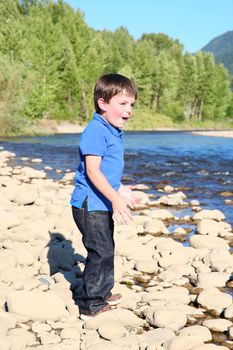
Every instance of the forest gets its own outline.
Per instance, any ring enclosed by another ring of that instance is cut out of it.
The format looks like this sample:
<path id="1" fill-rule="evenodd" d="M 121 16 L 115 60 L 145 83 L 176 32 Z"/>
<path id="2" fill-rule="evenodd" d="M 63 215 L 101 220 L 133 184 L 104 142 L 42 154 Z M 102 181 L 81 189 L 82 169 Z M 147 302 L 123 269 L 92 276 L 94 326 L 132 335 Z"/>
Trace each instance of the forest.
<path id="1" fill-rule="evenodd" d="M 200 51 L 194 54 L 184 51 L 182 44 L 163 33 L 143 34 L 139 40 L 135 40 L 125 27 L 120 27 L 113 32 L 105 30 L 97 31 L 89 27 L 85 20 L 85 16 L 80 10 L 76 10 L 61 0 L 56 1 L 48 0 L 1 0 L 0 5 L 0 135 L 19 134 L 43 120 L 69 121 L 84 124 L 93 116 L 93 88 L 96 80 L 102 73 L 115 72 L 128 76 L 135 82 L 139 93 L 134 119 L 130 128 L 140 130 L 166 126 L 215 126 L 219 125 L 228 127 L 233 124 L 233 95 L 231 87 L 231 76 L 223 65 L 215 62 L 214 56 L 210 53 Z"/>

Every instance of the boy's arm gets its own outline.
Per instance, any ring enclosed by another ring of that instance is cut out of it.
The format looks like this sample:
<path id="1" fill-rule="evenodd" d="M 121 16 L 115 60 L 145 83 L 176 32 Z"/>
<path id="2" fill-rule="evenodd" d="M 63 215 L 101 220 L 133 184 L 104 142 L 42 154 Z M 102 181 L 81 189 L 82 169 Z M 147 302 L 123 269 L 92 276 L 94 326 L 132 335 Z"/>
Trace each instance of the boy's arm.
<path id="1" fill-rule="evenodd" d="M 90 155 L 86 155 L 85 158 L 86 170 L 88 178 L 97 189 L 112 203 L 114 217 L 118 223 L 128 223 L 132 220 L 132 216 L 129 209 L 128 210 L 127 204 L 124 199 L 120 196 L 118 192 L 114 190 L 103 174 L 100 169 L 101 160 L 101 156 Z"/>

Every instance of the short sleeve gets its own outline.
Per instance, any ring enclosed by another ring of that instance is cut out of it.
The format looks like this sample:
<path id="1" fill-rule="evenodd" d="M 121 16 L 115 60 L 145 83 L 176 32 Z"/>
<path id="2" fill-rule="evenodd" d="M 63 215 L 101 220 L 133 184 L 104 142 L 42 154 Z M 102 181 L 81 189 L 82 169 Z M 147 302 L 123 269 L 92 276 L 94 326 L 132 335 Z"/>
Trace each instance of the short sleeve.
<path id="1" fill-rule="evenodd" d="M 79 145 L 81 153 L 84 155 L 91 154 L 91 155 L 104 156 L 105 152 L 107 148 L 107 144 L 104 129 L 98 126 L 93 123 L 93 124 L 88 126 L 84 131 L 81 137 L 80 145 Z"/>

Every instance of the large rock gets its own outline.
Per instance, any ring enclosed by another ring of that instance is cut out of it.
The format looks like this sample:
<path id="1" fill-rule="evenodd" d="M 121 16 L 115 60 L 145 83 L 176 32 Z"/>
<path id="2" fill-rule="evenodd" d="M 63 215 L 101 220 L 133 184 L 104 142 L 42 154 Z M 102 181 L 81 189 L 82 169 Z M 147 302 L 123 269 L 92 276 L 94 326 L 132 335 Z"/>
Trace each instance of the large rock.
<path id="1" fill-rule="evenodd" d="M 192 326 L 186 327 L 179 331 L 179 335 L 186 335 L 190 336 L 191 335 L 198 336 L 202 342 L 207 342 L 212 340 L 212 335 L 210 331 L 207 327 L 198 325 L 196 325 Z"/>
<path id="2" fill-rule="evenodd" d="M 186 252 L 185 248 L 183 249 L 178 249 L 174 251 L 173 251 L 169 254 L 162 254 L 162 256 L 159 260 L 158 262 L 161 267 L 165 267 L 166 268 L 170 266 L 175 265 L 187 264 L 188 260 L 189 260 L 189 256 Z"/>
<path id="3" fill-rule="evenodd" d="M 167 328 L 168 328 L 174 331 L 177 331 L 184 327 L 187 321 L 187 317 L 185 313 L 180 311 L 175 310 L 157 309 L 153 313 L 153 309 L 152 308 L 151 312 L 148 312 L 146 317 L 146 321 L 151 325 L 156 327 Z"/>
<path id="4" fill-rule="evenodd" d="M 231 231 L 231 225 L 225 222 L 218 222 L 214 220 L 207 219 L 203 219 L 199 221 L 197 225 L 197 231 L 199 234 L 206 235 L 217 236 L 226 234 Z"/>
<path id="5" fill-rule="evenodd" d="M 154 219 L 149 221 L 144 224 L 144 234 L 149 234 L 153 235 L 162 234 L 169 234 L 169 232 L 168 230 L 162 221 L 157 219 Z"/>
<path id="6" fill-rule="evenodd" d="M 15 328 L 17 323 L 17 316 L 12 314 L 8 312 L 0 312 L 0 325 L 5 325 L 3 326 L 7 329 Z M 1 345 L 1 341 L 0 343 Z"/>
<path id="7" fill-rule="evenodd" d="M 175 302 L 176 301 L 159 300 L 155 300 L 148 303 L 152 307 L 150 307 L 145 310 L 144 314 L 145 314 L 146 317 L 148 313 L 152 313 L 157 311 L 156 310 L 164 309 L 169 310 L 175 310 L 180 311 L 186 314 L 186 315 L 195 316 L 199 316 L 203 315 L 203 312 L 204 310 L 200 308 L 196 308 L 192 306 Z"/>
<path id="8" fill-rule="evenodd" d="M 94 318 L 87 321 L 86 322 L 86 327 L 89 329 L 98 329 L 100 325 L 107 322 L 120 324 L 121 325 L 125 327 L 133 327 L 131 328 L 142 326 L 144 322 L 143 321 L 143 320 L 139 318 L 132 312 L 128 310 L 124 310 L 117 309 L 102 313 L 100 314 Z"/>
<path id="9" fill-rule="evenodd" d="M 115 338 L 119 338 L 124 337 L 128 335 L 128 332 L 125 327 L 122 326 L 117 323 L 113 323 L 105 322 L 107 323 L 102 323 L 98 328 L 98 332 L 102 338 L 106 339 L 107 340 L 111 340 Z"/>
<path id="10" fill-rule="evenodd" d="M 158 219 L 163 220 L 170 219 L 174 218 L 174 215 L 166 209 L 155 209 L 150 211 L 150 216 L 155 219 Z"/>
<path id="11" fill-rule="evenodd" d="M 222 248 L 229 249 L 229 244 L 224 239 L 217 237 L 206 235 L 200 236 L 202 235 L 192 235 L 190 239 L 190 245 L 195 248 L 209 248 L 207 249 Z"/>
<path id="12" fill-rule="evenodd" d="M 12 201 L 20 205 L 27 205 L 32 204 L 36 201 L 37 197 L 37 191 L 32 185 L 24 184 L 19 186 L 18 185 L 17 191 L 16 191 L 14 196 L 12 199 Z"/>
<path id="13" fill-rule="evenodd" d="M 175 333 L 171 329 L 163 328 L 158 328 L 156 329 L 150 330 L 144 334 L 145 338 L 143 344 L 148 347 L 149 346 L 154 346 L 155 349 L 157 347 L 155 346 L 160 346 L 165 342 L 175 337 Z"/>
<path id="14" fill-rule="evenodd" d="M 80 333 L 79 333 L 77 328 L 73 327 L 69 327 L 69 328 L 62 329 L 61 334 L 60 332 L 60 337 L 63 339 L 75 339 L 76 341 L 80 341 Z"/>
<path id="15" fill-rule="evenodd" d="M 228 329 L 232 326 L 232 322 L 228 320 L 222 319 L 208 319 L 203 321 L 203 326 L 204 326 L 215 332 L 224 332 L 228 331 Z"/>
<path id="16" fill-rule="evenodd" d="M 195 346 L 203 344 L 202 340 L 201 339 L 198 335 L 181 335 L 175 337 L 170 340 L 169 340 L 164 344 L 164 348 L 167 350 L 190 350 L 194 348 Z"/>
<path id="17" fill-rule="evenodd" d="M 166 271 L 163 272 L 173 272 L 179 274 L 183 276 L 187 276 L 192 275 L 196 272 L 195 271 L 194 267 L 189 264 L 184 265 L 182 264 L 171 265 Z"/>
<path id="18" fill-rule="evenodd" d="M 126 337 L 117 338 L 113 338 L 111 341 L 111 343 L 117 346 L 121 347 L 121 350 L 139 350 L 139 344 L 141 341 L 141 337 L 142 339 L 143 335 L 136 335 L 132 333 Z"/>
<path id="19" fill-rule="evenodd" d="M 233 304 L 229 305 L 224 311 L 224 317 L 228 319 L 233 319 Z"/>
<path id="20" fill-rule="evenodd" d="M 148 273 L 150 274 L 158 272 L 158 265 L 156 260 L 149 259 L 147 260 L 142 259 L 144 260 L 137 260 L 135 264 L 135 269 L 138 271 Z"/>
<path id="21" fill-rule="evenodd" d="M 190 301 L 189 292 L 186 288 L 182 287 L 170 287 L 172 288 L 167 288 L 160 291 L 149 292 L 149 293 L 143 295 L 143 298 L 142 298 L 144 302 L 149 302 L 153 300 L 161 300 L 174 301 L 178 303 L 185 304 L 189 304 Z"/>
<path id="22" fill-rule="evenodd" d="M 181 243 L 175 241 L 174 239 L 170 238 L 160 237 L 156 237 L 154 243 L 155 241 L 155 246 L 158 252 L 165 250 L 166 251 L 170 252 L 175 251 L 178 249 L 182 249 L 183 247 Z"/>
<path id="23" fill-rule="evenodd" d="M 21 266 L 17 266 L 15 267 L 11 267 L 3 271 L 1 271 L 0 276 L 0 280 L 5 281 L 3 282 L 9 283 L 9 282 L 13 283 L 18 280 L 21 280 L 30 279 L 35 276 L 38 272 L 38 270 L 33 266 L 26 266 L 23 268 L 19 267 Z"/>
<path id="24" fill-rule="evenodd" d="M 197 302 L 203 307 L 210 310 L 214 310 L 218 313 L 220 313 L 226 308 L 232 304 L 232 297 L 228 294 L 221 292 L 217 289 L 217 288 L 213 287 L 212 288 L 208 288 L 204 290 L 198 295 Z"/>
<path id="25" fill-rule="evenodd" d="M 188 204 L 184 201 L 182 200 L 186 198 L 186 196 L 183 192 L 179 191 L 179 192 L 172 194 L 170 194 L 166 196 L 165 195 L 160 197 L 160 198 L 154 201 L 157 204 L 161 204 L 169 206 L 175 206 L 184 205 Z"/>
<path id="26" fill-rule="evenodd" d="M 13 229 L 13 232 L 18 235 L 18 236 L 17 240 L 21 239 L 21 241 L 32 241 L 32 242 L 37 239 L 40 240 L 44 240 L 48 242 L 46 243 L 50 243 L 51 239 L 51 234 L 48 232 L 53 228 L 53 224 L 48 221 L 50 220 L 41 220 L 37 219 L 39 220 L 27 221 L 23 224 Z"/>
<path id="27" fill-rule="evenodd" d="M 201 288 L 218 287 L 225 287 L 226 283 L 229 279 L 230 278 L 230 274 L 222 272 L 202 272 L 204 273 L 199 273 L 197 277 L 197 282 L 198 280 L 197 286 Z"/>
<path id="28" fill-rule="evenodd" d="M 213 271 L 224 272 L 224 271 L 231 272 L 233 271 L 233 257 L 230 253 L 229 251 L 220 249 L 214 249 L 210 254 L 209 256 L 210 262 L 211 267 Z"/>
<path id="29" fill-rule="evenodd" d="M 30 179 L 41 179 L 46 177 L 46 173 L 42 170 L 36 170 L 30 167 L 23 167 L 21 170 L 21 174 L 26 177 Z"/>
<path id="30" fill-rule="evenodd" d="M 3 159 L 11 158 L 16 156 L 16 154 L 12 152 L 5 150 L 2 151 L 2 149 L 0 153 L 0 158 Z"/>
<path id="31" fill-rule="evenodd" d="M 193 217 L 194 220 L 210 219 L 220 221 L 225 219 L 225 215 L 219 210 L 210 210 L 204 209 L 206 210 L 202 210 L 199 212 L 194 214 Z"/>
<path id="32" fill-rule="evenodd" d="M 55 295 L 50 295 L 46 293 L 39 291 L 14 291 L 8 296 L 6 301 L 9 312 L 14 313 L 19 315 L 28 316 L 32 320 L 59 320 L 61 317 L 70 315 L 66 309 L 65 310 L 65 305 L 61 298 Z"/>
<path id="33" fill-rule="evenodd" d="M 53 334 L 48 332 L 44 332 L 40 334 L 40 339 L 42 344 L 44 345 L 57 344 L 61 342 L 61 338 L 56 334 Z"/>
<path id="34" fill-rule="evenodd" d="M 18 216 L 18 215 L 12 212 L 10 212 L 6 210 L 1 210 L 0 208 L 0 215 L 1 219 L 0 226 L 1 231 L 4 229 L 9 229 L 17 226 L 21 224 L 21 220 Z"/>
<path id="35" fill-rule="evenodd" d="M 20 328 L 17 328 L 9 330 L 8 334 L 8 338 L 11 344 L 11 349 L 15 349 L 17 350 L 21 349 L 25 349 L 27 345 L 32 345 L 36 343 L 36 339 L 35 335 L 31 333 L 25 329 Z"/>

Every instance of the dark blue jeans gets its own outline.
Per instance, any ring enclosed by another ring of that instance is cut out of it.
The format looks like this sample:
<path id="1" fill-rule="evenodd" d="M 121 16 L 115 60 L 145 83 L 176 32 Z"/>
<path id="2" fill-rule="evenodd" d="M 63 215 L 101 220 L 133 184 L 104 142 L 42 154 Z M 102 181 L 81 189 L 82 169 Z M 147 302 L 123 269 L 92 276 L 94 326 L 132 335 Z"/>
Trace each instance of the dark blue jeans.
<path id="1" fill-rule="evenodd" d="M 76 301 L 79 306 L 80 312 L 84 314 L 92 314 L 97 312 L 107 304 L 105 300 L 111 295 L 111 290 L 114 284 L 114 238 L 113 240 L 114 223 L 112 217 L 112 213 L 107 211 L 87 211 L 87 200 L 86 198 L 81 208 L 72 207 L 73 218 L 82 235 L 83 243 L 87 251 L 87 255 L 83 277 L 83 293 Z"/>

